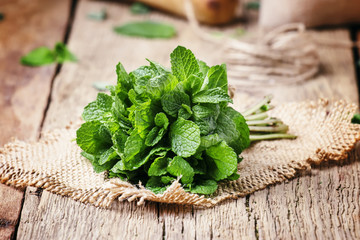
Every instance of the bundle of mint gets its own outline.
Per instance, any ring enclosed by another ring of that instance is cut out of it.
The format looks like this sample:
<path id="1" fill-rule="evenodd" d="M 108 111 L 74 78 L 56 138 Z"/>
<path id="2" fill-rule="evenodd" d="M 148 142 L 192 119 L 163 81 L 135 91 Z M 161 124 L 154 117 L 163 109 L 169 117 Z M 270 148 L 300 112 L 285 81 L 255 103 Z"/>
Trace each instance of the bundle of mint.
<path id="1" fill-rule="evenodd" d="M 228 94 L 228 84 L 225 64 L 209 67 L 203 61 L 197 60 L 191 51 L 179 45 L 171 54 L 171 71 L 148 59 L 150 66 L 143 66 L 127 74 L 120 62 L 117 66 L 117 86 L 109 86 L 111 94 L 99 93 L 96 100 L 86 106 L 82 115 L 85 122 L 77 132 L 77 143 L 83 151 L 82 155 L 91 161 L 96 172 L 109 171 L 109 178 L 116 177 L 135 183 L 141 182 L 146 184 L 146 187 L 156 193 L 163 193 L 179 176 L 186 192 L 202 194 L 211 194 L 217 190 L 219 180 L 238 180 L 237 166 L 241 159 L 238 155 L 250 145 L 250 141 L 275 138 L 296 138 L 286 133 L 288 127 L 278 119 L 269 119 L 267 112 L 271 107 L 270 102 L 271 98 L 267 97 L 244 112 L 244 116 L 227 104 L 233 102 Z"/>

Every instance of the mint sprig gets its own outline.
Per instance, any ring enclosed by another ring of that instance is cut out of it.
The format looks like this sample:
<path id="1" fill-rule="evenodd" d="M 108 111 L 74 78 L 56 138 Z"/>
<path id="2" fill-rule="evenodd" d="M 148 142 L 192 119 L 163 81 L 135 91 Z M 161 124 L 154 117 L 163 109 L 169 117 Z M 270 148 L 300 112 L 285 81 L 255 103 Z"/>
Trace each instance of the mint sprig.
<path id="1" fill-rule="evenodd" d="M 59 63 L 61 64 L 66 61 L 70 61 L 74 62 L 78 60 L 77 59 L 74 54 L 70 52 L 64 43 L 59 42 L 55 44 L 54 49 L 51 49 L 47 47 L 40 47 L 35 49 L 31 51 L 20 59 L 21 64 L 28 66 L 34 66 L 32 67 L 46 65 L 54 63 Z"/>

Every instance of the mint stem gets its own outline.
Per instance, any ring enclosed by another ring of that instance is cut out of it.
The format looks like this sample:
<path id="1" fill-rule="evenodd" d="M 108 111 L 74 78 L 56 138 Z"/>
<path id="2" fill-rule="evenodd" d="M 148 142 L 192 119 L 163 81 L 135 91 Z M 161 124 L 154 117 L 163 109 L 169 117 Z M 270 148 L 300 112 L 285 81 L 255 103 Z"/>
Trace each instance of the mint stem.
<path id="1" fill-rule="evenodd" d="M 264 105 L 267 104 L 271 103 L 270 102 L 273 97 L 272 95 L 268 95 L 263 98 L 265 99 L 263 99 L 259 102 L 255 104 L 247 110 L 243 112 L 243 116 L 247 117 L 252 114 L 254 113 L 258 110 Z"/>
<path id="2" fill-rule="evenodd" d="M 249 126 L 250 133 L 251 132 L 271 132 L 269 133 L 278 132 L 287 132 L 288 128 L 288 126 L 284 124 L 278 124 L 280 125 L 272 126 Z"/>
<path id="3" fill-rule="evenodd" d="M 254 114 L 255 115 L 246 116 L 245 119 L 246 121 L 259 120 L 263 120 L 269 117 L 267 113 L 265 111 L 264 113 Z"/>
<path id="4" fill-rule="evenodd" d="M 251 142 L 256 141 L 264 140 L 279 139 L 294 139 L 298 137 L 296 136 L 291 134 L 281 133 L 271 133 L 273 134 L 256 135 L 250 135 L 250 140 Z"/>

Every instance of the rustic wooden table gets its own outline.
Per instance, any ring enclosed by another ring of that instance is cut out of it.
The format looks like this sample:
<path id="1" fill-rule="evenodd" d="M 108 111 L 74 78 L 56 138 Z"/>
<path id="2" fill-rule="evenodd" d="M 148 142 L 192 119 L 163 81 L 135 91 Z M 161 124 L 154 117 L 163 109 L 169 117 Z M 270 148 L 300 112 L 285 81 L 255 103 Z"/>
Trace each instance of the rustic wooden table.
<path id="1" fill-rule="evenodd" d="M 102 81 L 115 84 L 115 65 L 120 60 L 129 71 L 145 63 L 146 57 L 168 66 L 170 52 L 178 45 L 183 45 L 193 50 L 198 57 L 212 64 L 222 63 L 221 51 L 215 46 L 198 38 L 184 20 L 171 17 L 165 14 L 154 12 L 147 16 L 132 16 L 126 5 L 103 1 L 76 1 L 66 0 L 58 1 L 36 0 L 31 1 L 3 0 L 0 4 L 0 9 L 6 16 L 0 24 L 0 147 L 14 137 L 25 140 L 41 138 L 40 132 L 63 126 L 80 115 L 85 104 L 95 97 L 97 92 L 92 86 L 93 81 Z M 198 209 L 187 206 L 169 205 L 148 202 L 142 206 L 127 202 L 115 202 L 110 209 L 100 209 L 38 189 L 30 187 L 23 191 L 0 184 L 0 239 L 16 238 L 21 239 L 299 239 L 360 239 L 360 162 L 355 151 L 341 166 L 329 163 L 318 166 L 295 179 L 275 185 L 238 200 L 230 200 L 209 209 Z M 316 79 L 294 86 L 259 89 L 238 89 L 234 97 L 243 98 L 273 93 L 277 102 L 320 98 L 343 98 L 358 103 L 358 94 L 352 49 L 323 47 L 319 50 L 322 63 L 321 73 Z M 178 31 L 177 37 L 169 40 L 150 40 L 122 37 L 112 32 L 112 26 L 138 18 L 150 18 L 169 22 L 175 25 Z M 67 63 L 61 66 L 53 65 L 35 68 L 20 66 L 19 57 L 37 46 L 53 46 L 56 41 L 64 41 L 80 60 L 76 63 Z M 313 36 L 344 40 L 350 40 L 350 31 L 345 28 L 317 30 Z M 86 18 L 87 13 L 100 10 L 106 8 L 109 18 L 101 23 Z"/>

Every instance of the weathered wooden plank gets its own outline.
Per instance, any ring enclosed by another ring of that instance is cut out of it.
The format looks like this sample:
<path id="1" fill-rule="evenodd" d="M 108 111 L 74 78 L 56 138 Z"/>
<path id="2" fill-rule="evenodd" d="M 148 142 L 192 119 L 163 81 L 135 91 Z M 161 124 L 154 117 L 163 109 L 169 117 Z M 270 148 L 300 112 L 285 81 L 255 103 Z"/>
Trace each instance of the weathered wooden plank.
<path id="1" fill-rule="evenodd" d="M 21 56 L 34 48 L 44 45 L 53 46 L 55 42 L 63 40 L 70 8 L 70 0 L 63 1 L 51 2 L 45 0 L 27 1 L 3 0 L 0 4 L 0 8 L 5 17 L 0 23 L 0 107 L 1 111 L 0 124 L 1 129 L 0 140 L 0 146 L 10 141 L 12 137 L 23 139 L 36 139 L 38 135 L 46 106 L 47 106 L 51 83 L 56 69 L 55 65 L 38 68 L 27 67 L 20 65 L 19 61 Z M 23 197 L 23 192 L 0 184 L 0 239 L 8 239 L 13 234 L 20 211 Z"/>
<path id="2" fill-rule="evenodd" d="M 311 228 L 305 230 L 300 227 L 294 227 L 301 217 L 306 214 L 318 218 L 326 208 L 311 207 L 309 213 L 303 210 L 308 208 L 307 202 L 298 200 L 305 194 L 297 190 L 297 182 L 303 181 L 304 192 L 311 187 L 312 182 L 305 182 L 306 177 L 315 182 L 319 181 L 319 175 L 314 174 L 284 184 L 278 185 L 259 192 L 247 199 L 230 200 L 210 209 L 199 209 L 183 206 L 149 203 L 139 207 L 132 203 L 114 203 L 110 209 L 98 209 L 78 203 L 70 199 L 51 194 L 45 191 L 39 196 L 32 194 L 31 189 L 27 191 L 18 232 L 19 239 L 61 239 L 65 238 L 82 239 L 92 238 L 101 239 L 212 239 L 245 239 L 289 237 L 303 236 L 302 232 L 307 231 L 310 237 L 317 234 L 314 222 Z M 114 67 L 119 60 L 129 70 L 146 63 L 143 58 L 147 57 L 169 66 L 169 54 L 176 45 L 181 44 L 195 51 L 197 56 L 212 64 L 218 63 L 222 60 L 220 48 L 197 38 L 183 20 L 165 17 L 164 15 L 152 14 L 146 18 L 165 20 L 174 24 L 179 32 L 177 38 L 169 40 L 144 40 L 117 36 L 110 31 L 114 25 L 142 17 L 131 16 L 124 6 L 114 3 L 80 1 L 69 44 L 81 61 L 76 64 L 65 64 L 55 81 L 52 100 L 43 129 L 65 126 L 71 120 L 77 120 L 86 104 L 95 97 L 96 92 L 91 86 L 93 81 L 104 81 L 115 84 Z M 322 77 L 296 86 L 273 88 L 277 101 L 313 99 L 323 96 L 347 96 L 353 100 L 357 100 L 357 95 L 352 92 L 354 84 L 353 69 L 348 69 L 352 62 L 350 50 L 343 50 L 329 55 L 322 54 L 323 61 L 326 63 Z M 110 18 L 104 22 L 94 22 L 85 18 L 87 12 L 99 10 L 106 7 Z M 242 93 L 237 93 L 236 102 L 245 97 L 267 94 L 271 89 L 264 90 L 244 89 Z M 345 38 L 348 31 L 323 31 L 325 36 Z M 327 205 L 329 200 L 312 198 L 315 193 L 308 195 L 309 201 L 321 201 L 317 204 Z M 331 199 L 337 203 L 344 202 L 343 196 L 333 194 Z M 325 226 L 321 231 L 333 231 L 330 225 L 320 222 L 321 226 Z M 330 191 L 334 186 L 324 187 L 320 184 L 321 191 Z M 356 210 L 348 211 L 350 215 L 356 220 Z M 345 69 L 339 70 L 337 61 L 341 61 Z M 284 204 L 292 205 L 290 211 L 282 211 L 287 208 Z M 354 191 L 358 183 L 354 184 L 348 189 Z M 293 231 L 292 235 L 286 235 L 286 229 Z M 344 224 L 344 218 L 339 218 L 339 223 Z M 347 196 L 346 201 L 357 200 Z M 272 204 L 267 203 L 266 193 Z M 357 223 L 353 223 L 354 228 L 358 228 Z M 273 193 L 275 187 L 280 189 Z M 355 209 L 356 201 L 351 207 Z M 333 171 L 338 167 L 334 167 L 329 170 Z M 269 205 L 274 207 L 269 210 Z M 345 166 L 353 167 L 353 164 Z M 290 200 L 284 201 L 284 197 Z M 345 72 L 345 76 L 340 74 Z"/>

